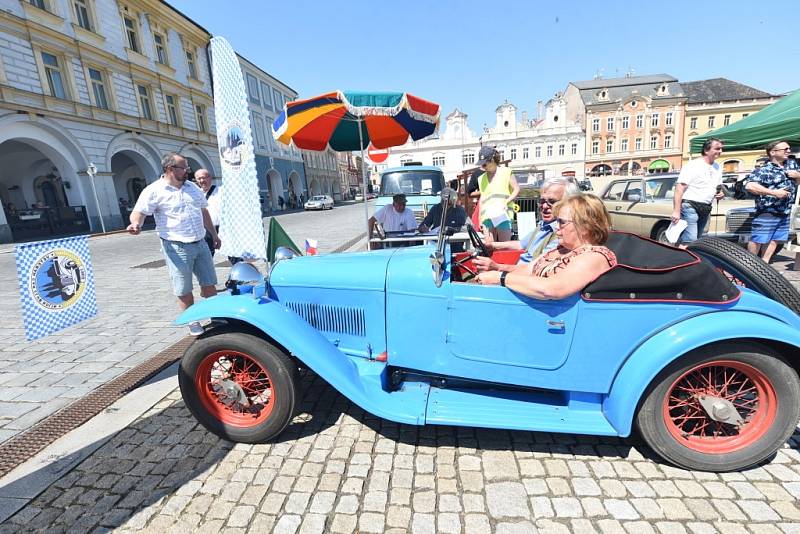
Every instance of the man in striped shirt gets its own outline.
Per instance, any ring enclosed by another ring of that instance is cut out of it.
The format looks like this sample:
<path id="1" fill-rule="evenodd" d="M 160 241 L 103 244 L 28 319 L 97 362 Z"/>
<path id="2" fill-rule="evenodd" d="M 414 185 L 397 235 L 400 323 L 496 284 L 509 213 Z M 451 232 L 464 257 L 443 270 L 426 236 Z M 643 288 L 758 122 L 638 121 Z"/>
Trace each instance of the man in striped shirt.
<path id="1" fill-rule="evenodd" d="M 170 273 L 174 294 L 178 298 L 179 310 L 184 310 L 194 303 L 192 291 L 192 273 L 196 276 L 201 287 L 201 297 L 215 296 L 217 279 L 210 251 L 204 240 L 207 231 L 210 235 L 215 249 L 219 249 L 221 243 L 207 209 L 207 201 L 203 192 L 197 185 L 187 180 L 190 169 L 185 158 L 177 153 L 169 153 L 162 160 L 163 173 L 160 178 L 146 187 L 137 200 L 130 217 L 129 234 L 138 235 L 146 215 L 154 216 L 164 255 Z"/>

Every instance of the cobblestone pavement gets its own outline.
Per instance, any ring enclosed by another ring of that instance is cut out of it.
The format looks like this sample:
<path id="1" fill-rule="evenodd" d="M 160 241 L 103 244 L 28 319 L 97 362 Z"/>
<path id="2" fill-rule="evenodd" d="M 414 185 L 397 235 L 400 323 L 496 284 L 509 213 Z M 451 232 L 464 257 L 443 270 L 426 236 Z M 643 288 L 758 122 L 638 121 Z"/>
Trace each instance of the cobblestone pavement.
<path id="1" fill-rule="evenodd" d="M 176 390 L 2 525 L 0 532 L 30 530 L 100 532 L 112 529 L 121 532 L 219 532 L 336 533 L 369 532 L 460 533 L 603 532 L 615 533 L 800 532 L 800 433 L 796 433 L 770 464 L 740 473 L 716 474 L 683 471 L 655 462 L 635 440 L 449 427 L 416 427 L 392 423 L 364 413 L 312 374 L 303 379 L 305 401 L 298 416 L 277 442 L 263 445 L 232 445 L 205 432 L 187 412 Z"/>
<path id="2" fill-rule="evenodd" d="M 96 317 L 33 342 L 26 341 L 22 321 L 13 248 L 5 245 L 0 251 L 0 279 L 5 280 L 0 286 L 0 315 L 6 319 L 0 323 L 0 442 L 3 442 L 129 369 L 150 358 L 184 336 L 187 330 L 171 326 L 177 314 L 176 301 L 172 294 L 166 267 L 133 268 L 146 263 L 163 260 L 157 234 L 152 230 L 139 235 L 117 234 L 90 238 L 90 245 L 99 312 Z M 319 253 L 330 252 L 365 230 L 363 204 L 350 204 L 325 212 L 295 212 L 278 215 L 278 219 L 299 247 L 307 237 L 319 239 Z M 217 267 L 220 284 L 226 279 L 228 267 Z M 224 258 L 216 258 L 217 264 L 224 262 Z"/>

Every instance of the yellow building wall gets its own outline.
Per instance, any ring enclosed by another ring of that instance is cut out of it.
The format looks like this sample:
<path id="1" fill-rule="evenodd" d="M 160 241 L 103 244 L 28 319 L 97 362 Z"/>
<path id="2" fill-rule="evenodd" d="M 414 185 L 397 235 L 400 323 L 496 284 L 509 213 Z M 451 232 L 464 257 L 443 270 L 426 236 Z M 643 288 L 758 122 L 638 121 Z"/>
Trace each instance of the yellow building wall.
<path id="1" fill-rule="evenodd" d="M 746 116 L 757 112 L 775 101 L 777 99 L 765 99 L 750 105 L 744 105 L 740 103 L 726 104 L 722 103 L 714 104 L 698 109 L 691 106 L 687 107 L 685 122 L 683 145 L 683 163 L 700 156 L 700 154 L 689 154 L 691 139 L 698 135 L 702 135 L 725 126 L 724 119 L 726 115 L 731 115 L 729 124 L 733 124 Z M 718 161 L 724 165 L 729 162 L 727 172 L 749 172 L 754 168 L 757 160 L 766 154 L 763 150 L 757 150 L 728 152 L 723 149 L 723 153 Z M 708 127 L 708 121 L 710 116 L 714 117 L 714 126 Z M 733 161 L 739 161 L 738 167 L 735 171 L 731 168 Z M 696 119 L 696 127 L 692 128 L 693 119 Z"/>

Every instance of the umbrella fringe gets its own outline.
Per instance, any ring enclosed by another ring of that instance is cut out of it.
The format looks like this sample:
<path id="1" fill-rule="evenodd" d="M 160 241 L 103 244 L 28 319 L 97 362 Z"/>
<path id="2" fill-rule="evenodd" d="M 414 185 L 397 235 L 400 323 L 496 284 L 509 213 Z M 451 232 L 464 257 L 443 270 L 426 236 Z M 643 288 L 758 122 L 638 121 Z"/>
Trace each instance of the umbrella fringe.
<path id="1" fill-rule="evenodd" d="M 408 102 L 407 96 L 404 94 L 399 104 L 393 107 L 375 106 L 354 106 L 348 101 L 343 92 L 339 91 L 339 96 L 348 113 L 356 117 L 360 118 L 368 116 L 394 116 L 404 109 L 415 120 L 433 123 L 435 122 L 438 127 L 439 117 L 439 113 L 432 115 L 423 113 L 412 109 Z"/>

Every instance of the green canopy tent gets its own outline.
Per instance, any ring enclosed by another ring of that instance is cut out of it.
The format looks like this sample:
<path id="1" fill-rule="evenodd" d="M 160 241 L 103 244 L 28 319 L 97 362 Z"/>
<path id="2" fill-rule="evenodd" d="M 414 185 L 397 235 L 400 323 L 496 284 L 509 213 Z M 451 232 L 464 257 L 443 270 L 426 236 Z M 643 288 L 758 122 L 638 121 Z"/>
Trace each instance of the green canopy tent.
<path id="1" fill-rule="evenodd" d="M 726 151 L 763 149 L 769 142 L 777 140 L 785 140 L 794 145 L 800 145 L 800 89 L 759 111 L 732 124 L 696 137 L 691 140 L 691 153 L 700 153 L 704 142 L 709 138 L 714 137 L 722 140 Z"/>

